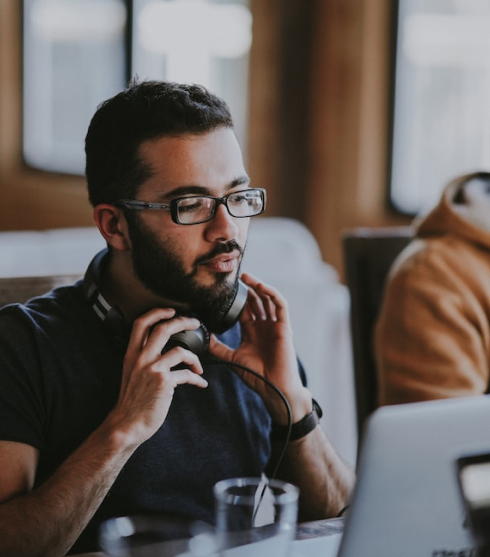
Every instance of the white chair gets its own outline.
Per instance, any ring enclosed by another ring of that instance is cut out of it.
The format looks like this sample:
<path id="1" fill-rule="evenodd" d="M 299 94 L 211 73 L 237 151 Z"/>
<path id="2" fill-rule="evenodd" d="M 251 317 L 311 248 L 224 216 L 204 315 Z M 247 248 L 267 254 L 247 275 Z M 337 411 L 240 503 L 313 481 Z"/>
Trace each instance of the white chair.
<path id="1" fill-rule="evenodd" d="M 0 232 L 0 277 L 23 277 L 61 275 L 83 275 L 88 265 L 95 254 L 106 245 L 96 226 L 88 227 L 51 229 L 36 231 L 26 231 Z"/>

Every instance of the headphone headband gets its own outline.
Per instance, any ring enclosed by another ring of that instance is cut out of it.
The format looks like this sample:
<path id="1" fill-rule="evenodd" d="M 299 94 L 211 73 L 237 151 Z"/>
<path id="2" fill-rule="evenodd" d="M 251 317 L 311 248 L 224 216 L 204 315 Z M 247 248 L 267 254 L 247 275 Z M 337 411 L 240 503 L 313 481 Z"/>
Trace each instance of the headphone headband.
<path id="1" fill-rule="evenodd" d="M 99 319 L 103 322 L 104 326 L 112 337 L 119 345 L 123 345 L 127 344 L 129 336 L 129 328 L 126 323 L 122 313 L 116 306 L 111 306 L 102 294 L 99 287 L 100 283 L 101 269 L 108 254 L 108 249 L 104 248 L 94 257 L 88 267 L 83 280 L 83 291 L 88 302 Z"/>

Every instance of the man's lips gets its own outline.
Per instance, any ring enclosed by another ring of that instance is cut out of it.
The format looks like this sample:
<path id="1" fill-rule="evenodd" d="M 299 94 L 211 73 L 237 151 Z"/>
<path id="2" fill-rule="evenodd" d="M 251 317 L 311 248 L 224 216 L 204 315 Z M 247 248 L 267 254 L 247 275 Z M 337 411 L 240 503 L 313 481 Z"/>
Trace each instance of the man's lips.
<path id="1" fill-rule="evenodd" d="M 234 271 L 237 267 L 239 257 L 239 253 L 234 251 L 235 252 L 221 254 L 200 263 L 200 265 L 205 267 L 213 272 L 224 273 L 230 272 Z"/>

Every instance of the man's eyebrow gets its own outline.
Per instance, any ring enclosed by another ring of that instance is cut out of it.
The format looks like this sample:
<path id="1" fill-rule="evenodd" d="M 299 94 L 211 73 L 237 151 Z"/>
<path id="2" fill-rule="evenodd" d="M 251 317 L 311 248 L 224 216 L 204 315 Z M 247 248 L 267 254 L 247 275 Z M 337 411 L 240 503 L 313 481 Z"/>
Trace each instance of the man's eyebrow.
<path id="1" fill-rule="evenodd" d="M 165 193 L 164 198 L 175 198 L 188 195 L 213 195 L 210 189 L 206 187 L 202 186 L 189 184 L 189 185 L 180 186 L 172 190 Z M 226 190 L 230 190 L 240 186 L 248 186 L 250 183 L 250 179 L 248 175 L 243 175 L 233 180 L 228 184 L 225 187 Z"/>
<path id="2" fill-rule="evenodd" d="M 226 189 L 232 189 L 239 186 L 243 185 L 248 186 L 250 183 L 250 178 L 248 175 L 244 175 L 235 179 L 228 185 Z"/>

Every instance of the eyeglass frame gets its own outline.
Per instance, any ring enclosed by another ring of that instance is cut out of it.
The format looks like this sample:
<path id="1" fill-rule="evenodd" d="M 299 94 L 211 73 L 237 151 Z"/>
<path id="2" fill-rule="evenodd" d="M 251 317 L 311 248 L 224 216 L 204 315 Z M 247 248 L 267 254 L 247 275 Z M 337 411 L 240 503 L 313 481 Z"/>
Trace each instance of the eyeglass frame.
<path id="1" fill-rule="evenodd" d="M 115 206 L 137 211 L 146 210 L 163 210 L 170 211 L 172 221 L 177 224 L 185 226 L 200 224 L 213 220 L 220 205 L 224 205 L 228 212 L 228 214 L 234 218 L 251 218 L 260 215 L 265 211 L 267 198 L 265 188 L 248 188 L 241 190 L 232 192 L 222 197 L 217 197 L 209 195 L 194 195 L 181 197 L 170 200 L 168 204 L 153 202 L 147 202 L 139 200 L 124 199 L 118 200 L 111 204 Z M 196 198 L 204 198 L 213 199 L 215 203 L 211 216 L 205 220 L 189 223 L 180 222 L 178 216 L 178 204 L 182 201 Z M 255 191 L 260 192 L 262 201 L 262 207 L 261 211 L 253 215 L 242 215 L 237 216 L 232 214 L 228 206 L 228 198 L 232 196 L 245 192 L 250 192 Z"/>

